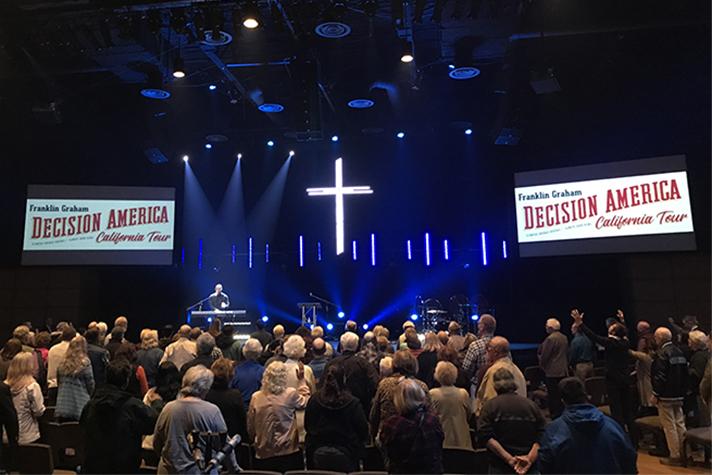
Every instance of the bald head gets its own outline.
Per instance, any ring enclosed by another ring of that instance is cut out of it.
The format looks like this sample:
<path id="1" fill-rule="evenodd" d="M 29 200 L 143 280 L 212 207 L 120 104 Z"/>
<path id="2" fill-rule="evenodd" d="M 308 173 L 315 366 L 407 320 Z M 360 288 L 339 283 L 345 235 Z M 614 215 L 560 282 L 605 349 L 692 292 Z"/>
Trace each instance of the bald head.
<path id="1" fill-rule="evenodd" d="M 188 325 L 182 325 L 179 329 L 178 333 L 181 338 L 189 338 L 191 333 L 192 328 Z"/>
<path id="2" fill-rule="evenodd" d="M 503 337 L 493 337 L 489 343 L 489 347 L 494 356 L 498 359 L 502 357 L 507 356 L 510 350 L 510 345 L 507 339 Z"/>
<path id="3" fill-rule="evenodd" d="M 672 340 L 672 331 L 665 327 L 660 327 L 655 331 L 654 336 L 656 342 L 659 346 L 663 344 Z"/>
<path id="4" fill-rule="evenodd" d="M 496 327 L 496 320 L 492 315 L 488 314 L 484 314 L 479 317 L 478 323 L 478 333 L 483 334 L 494 334 Z"/>
<path id="5" fill-rule="evenodd" d="M 648 322 L 644 321 L 640 321 L 637 325 L 637 332 L 640 334 L 646 333 L 650 331 L 650 326 Z"/>

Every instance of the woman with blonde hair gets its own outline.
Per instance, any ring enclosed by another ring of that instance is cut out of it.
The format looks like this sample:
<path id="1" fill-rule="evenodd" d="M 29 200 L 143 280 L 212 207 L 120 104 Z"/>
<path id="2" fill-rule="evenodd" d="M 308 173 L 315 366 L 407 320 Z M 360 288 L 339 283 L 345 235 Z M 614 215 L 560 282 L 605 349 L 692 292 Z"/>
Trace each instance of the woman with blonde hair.
<path id="1" fill-rule="evenodd" d="M 147 328 L 141 331 L 140 337 L 141 341 L 138 346 L 137 358 L 137 362 L 144 370 L 149 389 L 156 386 L 156 376 L 160 362 L 163 357 L 164 352 L 159 346 L 158 331 Z"/>
<path id="2" fill-rule="evenodd" d="M 435 381 L 434 376 L 435 368 L 438 362 L 437 351 L 444 346 L 435 333 L 430 332 L 425 334 L 425 342 L 421 353 L 417 357 L 419 369 L 417 377 L 419 379 L 427 384 L 428 388 L 433 388 Z"/>
<path id="3" fill-rule="evenodd" d="M 78 421 L 85 406 L 94 390 L 95 386 L 91 364 L 87 356 L 87 344 L 84 337 L 78 335 L 70 341 L 66 352 L 58 367 L 57 372 L 58 389 L 55 416 L 60 422 L 67 421 Z"/>
<path id="4" fill-rule="evenodd" d="M 32 376 L 34 354 L 26 352 L 20 352 L 13 358 L 8 369 L 7 378 L 4 382 L 11 389 L 14 406 L 17 412 L 19 428 L 18 444 L 31 444 L 40 438 L 38 419 L 45 411 L 44 400 L 40 386 Z"/>
<path id="5" fill-rule="evenodd" d="M 295 411 L 305 409 L 309 400 L 310 391 L 304 378 L 304 366 L 300 361 L 295 372 L 299 382 L 298 389 L 288 386 L 288 377 L 286 364 L 276 360 L 266 368 L 263 377 L 261 390 L 254 393 L 250 402 L 247 420 L 247 428 L 255 449 L 255 468 L 261 470 L 285 471 L 303 469 L 302 457 L 299 451 L 299 437 Z"/>
<path id="6" fill-rule="evenodd" d="M 469 422 L 472 412 L 468 390 L 453 386 L 458 376 L 458 369 L 452 362 L 440 361 L 436 367 L 434 377 L 440 383 L 441 387 L 430 389 L 429 393 L 433 404 L 433 412 L 439 416 L 445 436 L 444 446 L 460 448 L 468 450 L 473 450 L 469 429 Z"/>

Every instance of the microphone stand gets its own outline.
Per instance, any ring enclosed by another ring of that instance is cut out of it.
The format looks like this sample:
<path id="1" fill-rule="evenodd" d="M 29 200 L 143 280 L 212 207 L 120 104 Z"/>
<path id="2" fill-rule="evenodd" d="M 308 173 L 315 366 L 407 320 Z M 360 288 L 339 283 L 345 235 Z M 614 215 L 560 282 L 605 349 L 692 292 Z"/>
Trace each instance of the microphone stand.
<path id="1" fill-rule="evenodd" d="M 211 297 L 206 297 L 198 302 L 186 308 L 186 311 L 190 311 L 194 309 L 195 307 L 200 306 L 199 311 L 201 311 L 203 303 L 209 299 Z"/>
<path id="2" fill-rule="evenodd" d="M 317 296 L 312 293 L 309 293 L 309 296 L 327 305 L 330 305 L 338 309 L 341 309 L 341 307 L 332 302 Z M 328 307 L 327 306 L 327 311 L 328 311 Z"/>

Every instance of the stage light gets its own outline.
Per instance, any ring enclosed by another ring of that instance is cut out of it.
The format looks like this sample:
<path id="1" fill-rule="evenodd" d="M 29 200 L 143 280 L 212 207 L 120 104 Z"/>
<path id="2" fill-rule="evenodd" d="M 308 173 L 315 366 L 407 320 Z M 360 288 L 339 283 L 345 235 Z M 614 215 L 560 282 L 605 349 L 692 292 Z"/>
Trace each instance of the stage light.
<path id="1" fill-rule="evenodd" d="M 357 259 L 357 241 L 355 240 L 353 241 L 352 242 L 352 256 L 354 261 L 358 260 Z"/>
<path id="2" fill-rule="evenodd" d="M 457 67 L 453 64 L 449 64 L 448 67 L 451 70 L 453 70 Z"/>
<path id="3" fill-rule="evenodd" d="M 469 128 L 465 130 L 465 134 L 467 135 L 471 135 L 473 131 L 471 130 L 473 129 L 469 129 Z"/>
<path id="4" fill-rule="evenodd" d="M 256 27 L 260 26 L 262 14 L 260 9 L 256 1 L 250 1 L 243 7 L 243 24 L 246 28 L 251 29 L 258 28 Z"/>
<path id="5" fill-rule="evenodd" d="M 185 162 L 188 162 L 189 160 L 189 158 L 186 154 L 183 158 L 184 163 Z"/>
<path id="6" fill-rule="evenodd" d="M 407 240 L 407 258 L 409 261 L 412 260 L 412 245 L 411 240 Z"/>
<path id="7" fill-rule="evenodd" d="M 473 314 L 472 316 L 471 314 L 471 320 L 474 321 L 478 321 L 479 317 L 477 314 Z"/>
<path id="8" fill-rule="evenodd" d="M 208 323 L 212 323 L 213 320 L 212 317 L 208 317 L 207 320 Z"/>
<path id="9" fill-rule="evenodd" d="M 300 267 L 304 267 L 304 252 L 303 239 L 303 235 L 299 235 L 299 259 Z"/>
<path id="10" fill-rule="evenodd" d="M 181 264 L 184 264 L 185 262 L 185 248 L 183 247 L 181 251 Z"/>
<path id="11" fill-rule="evenodd" d="M 202 257 L 203 245 L 203 241 L 201 238 L 199 241 L 199 250 L 198 269 L 201 270 L 202 268 Z"/>
<path id="12" fill-rule="evenodd" d="M 341 312 L 338 312 L 338 318 L 343 319 L 345 317 L 345 313 L 343 311 L 339 311 Z"/>
<path id="13" fill-rule="evenodd" d="M 267 142 L 267 145 L 270 147 L 274 146 L 274 142 L 271 140 Z"/>
<path id="14" fill-rule="evenodd" d="M 269 263 L 269 244 L 265 244 L 265 262 L 268 263 Z"/>
<path id="15" fill-rule="evenodd" d="M 217 86 L 212 84 L 207 88 L 210 88 L 208 89 L 212 91 L 218 88 L 217 87 Z"/>
<path id="16" fill-rule="evenodd" d="M 482 258 L 483 266 L 487 266 L 488 262 L 487 258 L 486 237 L 485 231 L 481 233 L 482 254 Z"/>
<path id="17" fill-rule="evenodd" d="M 444 240 L 443 243 L 444 254 L 444 258 L 445 260 L 449 260 L 449 245 L 448 240 Z"/>
<path id="18" fill-rule="evenodd" d="M 205 146 L 206 149 L 210 149 L 212 148 L 212 144 L 208 143 L 206 143 Z"/>
<path id="19" fill-rule="evenodd" d="M 399 132 L 398 134 L 397 132 L 397 137 L 402 139 L 403 137 L 404 139 L 405 134 L 403 132 Z"/>
<path id="20" fill-rule="evenodd" d="M 430 266 L 431 265 L 430 246 L 430 238 L 429 233 L 425 233 L 425 248 L 426 262 L 426 266 Z"/>
<path id="21" fill-rule="evenodd" d="M 319 241 L 317 244 L 317 253 L 318 261 L 321 261 L 322 259 L 321 244 Z"/>
<path id="22" fill-rule="evenodd" d="M 326 327 L 328 331 L 330 331 L 334 329 L 333 324 L 329 323 L 328 323 Z"/>
<path id="23" fill-rule="evenodd" d="M 337 135 L 333 135 L 331 138 L 332 142 L 338 142 L 339 138 Z"/>
<path id="24" fill-rule="evenodd" d="M 294 151 L 290 151 L 289 154 L 290 157 L 295 155 L 295 152 Z"/>
<path id="25" fill-rule="evenodd" d="M 237 159 L 241 159 L 242 158 L 242 154 L 240 153 L 237 154 Z"/>
<path id="26" fill-rule="evenodd" d="M 232 264 L 234 264 L 236 259 L 236 246 L 234 245 L 232 245 Z"/>
<path id="27" fill-rule="evenodd" d="M 266 323 L 269 319 L 269 317 L 265 315 L 263 315 L 261 320 Z"/>
<path id="28" fill-rule="evenodd" d="M 419 317 L 418 316 L 417 314 L 413 313 L 412 315 L 411 313 L 410 319 L 413 321 L 417 321 Z"/>
<path id="29" fill-rule="evenodd" d="M 502 242 L 503 254 L 503 258 L 506 259 L 507 259 L 507 244 L 506 240 L 503 240 Z"/>
<path id="30" fill-rule="evenodd" d="M 371 265 L 374 266 L 376 265 L 375 243 L 375 234 L 371 233 Z"/>
<path id="31" fill-rule="evenodd" d="M 248 243 L 248 267 L 251 269 L 253 266 L 253 238 L 249 236 Z"/>
<path id="32" fill-rule="evenodd" d="M 364 323 L 362 327 L 364 331 L 365 330 L 368 330 L 369 326 L 367 323 Z"/>
<path id="33" fill-rule="evenodd" d="M 179 56 L 174 59 L 173 66 L 173 76 L 176 78 L 181 78 L 185 77 L 185 64 L 184 59 Z"/>
<path id="34" fill-rule="evenodd" d="M 414 58 L 413 53 L 413 44 L 407 40 L 403 39 L 401 42 L 401 61 L 404 63 L 408 63 L 412 62 Z"/>

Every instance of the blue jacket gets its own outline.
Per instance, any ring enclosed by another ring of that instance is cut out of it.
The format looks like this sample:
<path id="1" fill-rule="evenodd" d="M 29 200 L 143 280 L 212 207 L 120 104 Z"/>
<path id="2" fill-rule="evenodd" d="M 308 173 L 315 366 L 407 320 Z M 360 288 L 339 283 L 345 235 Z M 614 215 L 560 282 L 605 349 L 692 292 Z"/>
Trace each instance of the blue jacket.
<path id="1" fill-rule="evenodd" d="M 246 411 L 249 410 L 249 405 L 253 394 L 261 389 L 262 378 L 265 368 L 254 361 L 248 360 L 236 367 L 234 377 L 229 384 L 229 388 L 238 389 L 242 396 L 245 406 Z"/>
<path id="2" fill-rule="evenodd" d="M 538 455 L 538 468 L 542 474 L 556 473 L 575 474 L 637 474 L 637 454 L 626 434 L 614 420 L 605 416 L 592 404 L 576 404 L 566 407 L 561 417 L 555 420 L 548 425 L 542 438 Z"/>

